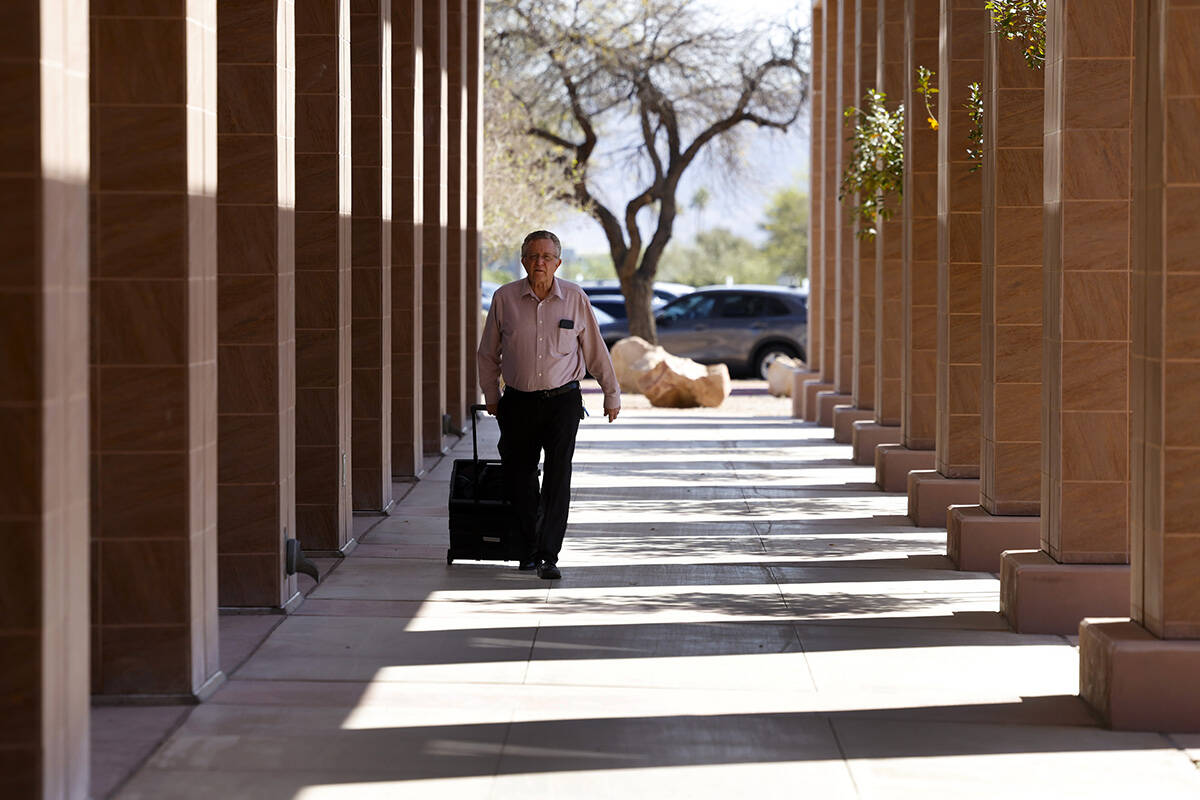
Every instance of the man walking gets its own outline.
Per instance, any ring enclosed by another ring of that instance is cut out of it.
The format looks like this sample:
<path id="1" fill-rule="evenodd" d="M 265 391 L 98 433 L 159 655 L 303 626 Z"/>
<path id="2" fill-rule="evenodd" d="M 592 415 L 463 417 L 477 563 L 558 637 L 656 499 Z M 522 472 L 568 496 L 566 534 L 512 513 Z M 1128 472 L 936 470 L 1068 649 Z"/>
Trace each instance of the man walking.
<path id="1" fill-rule="evenodd" d="M 604 393 L 604 411 L 610 423 L 618 417 L 621 395 L 615 373 L 586 294 L 577 285 L 554 278 L 561 261 L 561 243 L 556 235 L 543 229 L 526 235 L 520 255 L 527 277 L 502 286 L 494 292 L 477 354 L 480 385 L 489 414 L 497 416 L 501 434 L 499 445 L 508 496 L 512 500 L 524 549 L 520 570 L 534 570 L 543 579 L 561 578 L 557 563 L 568 519 L 572 462 L 578 425 L 583 413 L 580 381 L 588 371 L 599 381 Z M 539 489 L 537 469 L 541 451 L 545 452 L 544 475 Z M 500 377 L 505 383 L 502 397 L 500 389 Z"/>

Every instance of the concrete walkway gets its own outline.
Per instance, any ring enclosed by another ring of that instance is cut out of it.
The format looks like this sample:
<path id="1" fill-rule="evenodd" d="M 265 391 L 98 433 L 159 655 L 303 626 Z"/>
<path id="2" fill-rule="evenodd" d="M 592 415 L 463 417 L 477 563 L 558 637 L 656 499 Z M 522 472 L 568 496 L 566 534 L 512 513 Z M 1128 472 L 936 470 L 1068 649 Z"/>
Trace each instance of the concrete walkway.
<path id="1" fill-rule="evenodd" d="M 833 444 L 828 430 L 786 419 L 788 400 L 742 398 L 722 412 L 627 410 L 613 426 L 593 416 L 581 429 L 563 580 L 549 583 L 497 563 L 445 563 L 448 459 L 444 460 L 322 585 L 250 657 L 212 701 L 199 707 L 118 795 L 127 800 L 320 798 L 921 797 L 1200 797 L 1200 737 L 1115 733 L 1099 728 L 1077 697 L 1077 652 L 1064 637 L 1014 635 L 997 614 L 998 580 L 991 574 L 954 572 L 944 558 L 944 530 L 913 528 L 904 516 L 905 497 L 876 492 L 871 469 L 851 466 L 848 446 Z M 494 453 L 495 426 L 489 418 L 483 425 L 485 452 Z M 469 436 L 452 456 L 470 457 Z"/>

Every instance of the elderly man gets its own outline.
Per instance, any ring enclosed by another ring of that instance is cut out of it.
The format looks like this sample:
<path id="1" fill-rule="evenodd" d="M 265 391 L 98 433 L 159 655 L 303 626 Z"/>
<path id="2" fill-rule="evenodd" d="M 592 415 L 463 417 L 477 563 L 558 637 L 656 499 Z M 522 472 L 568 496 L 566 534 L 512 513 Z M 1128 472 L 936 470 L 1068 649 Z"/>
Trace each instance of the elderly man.
<path id="1" fill-rule="evenodd" d="M 561 578 L 557 563 L 568 519 L 572 461 L 579 422 L 583 415 L 580 381 L 588 371 L 597 378 L 604 392 L 604 411 L 610 423 L 617 418 L 620 408 L 620 392 L 615 373 L 586 294 L 577 285 L 554 278 L 561 261 L 561 245 L 557 235 L 540 229 L 527 235 L 520 254 L 527 278 L 508 283 L 495 291 L 478 348 L 479 379 L 488 412 L 497 416 L 501 433 L 499 445 L 508 495 L 513 502 L 524 552 L 519 569 L 535 570 L 542 579 Z M 540 452 L 545 451 L 544 475 L 539 489 L 537 471 Z M 505 383 L 502 397 L 500 377 Z"/>

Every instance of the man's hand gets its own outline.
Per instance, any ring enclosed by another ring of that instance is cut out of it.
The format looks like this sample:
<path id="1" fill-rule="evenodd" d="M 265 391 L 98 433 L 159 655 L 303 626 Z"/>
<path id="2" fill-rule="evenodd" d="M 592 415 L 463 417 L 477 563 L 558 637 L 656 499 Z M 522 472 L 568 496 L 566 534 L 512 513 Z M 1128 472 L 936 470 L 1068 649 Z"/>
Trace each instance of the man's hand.
<path id="1" fill-rule="evenodd" d="M 498 410 L 498 404 L 492 403 L 494 404 L 487 404 L 486 409 L 487 413 L 492 416 L 495 416 Z"/>
<path id="2" fill-rule="evenodd" d="M 618 408 L 605 408 L 605 415 L 607 416 L 609 423 L 612 423 L 617 417 L 619 413 L 620 409 Z"/>

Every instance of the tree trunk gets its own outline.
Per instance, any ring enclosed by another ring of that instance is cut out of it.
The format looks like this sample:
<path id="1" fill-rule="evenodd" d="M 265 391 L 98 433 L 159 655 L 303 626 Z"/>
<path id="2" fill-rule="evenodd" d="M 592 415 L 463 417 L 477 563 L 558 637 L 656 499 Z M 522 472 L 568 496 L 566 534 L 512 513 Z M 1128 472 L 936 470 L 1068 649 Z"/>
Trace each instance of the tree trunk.
<path id="1" fill-rule="evenodd" d="M 625 300 L 631 336 L 638 336 L 653 344 L 657 344 L 657 335 L 652 306 L 652 295 L 653 279 L 639 270 L 629 276 L 621 278 L 621 287 Z"/>

